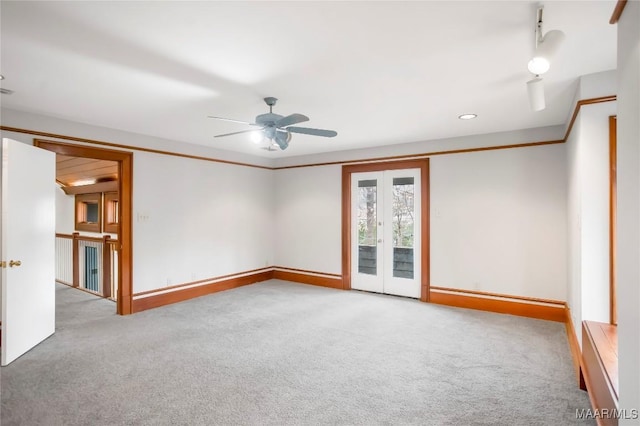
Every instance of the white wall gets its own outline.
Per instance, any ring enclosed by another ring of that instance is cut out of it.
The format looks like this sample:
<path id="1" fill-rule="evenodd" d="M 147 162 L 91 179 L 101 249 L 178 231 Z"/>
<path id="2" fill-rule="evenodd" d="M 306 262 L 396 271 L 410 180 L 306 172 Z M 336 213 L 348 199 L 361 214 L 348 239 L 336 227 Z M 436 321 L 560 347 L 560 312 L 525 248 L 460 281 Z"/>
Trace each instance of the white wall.
<path id="1" fill-rule="evenodd" d="M 133 217 L 134 265 L 134 290 L 140 292 L 166 286 L 261 268 L 274 265 L 274 229 L 273 208 L 274 188 L 273 171 L 142 152 L 135 152 L 134 157 Z"/>
<path id="2" fill-rule="evenodd" d="M 618 301 L 619 383 L 620 408 L 628 410 L 640 408 L 640 204 L 640 2 L 630 1 L 626 5 L 618 25 L 618 115 L 617 214 L 617 259 Z M 640 420 L 621 420 L 620 425 L 640 424 Z"/>
<path id="3" fill-rule="evenodd" d="M 566 300 L 566 234 L 565 145 L 543 146 L 432 157 L 430 166 L 431 172 L 431 285 L 560 300 Z"/>
<path id="4" fill-rule="evenodd" d="M 274 264 L 273 174 L 271 170 L 163 155 L 133 150 L 133 260 L 133 292 L 137 293 L 173 285 L 261 268 Z M 161 140 L 139 135 L 10 110 L 2 110 L 2 125 L 31 129 L 134 146 L 144 146 L 221 159 L 217 151 L 173 141 Z M 33 143 L 34 135 L 3 131 L 0 137 L 7 137 L 29 144 Z M 60 227 L 73 233 L 73 223 L 70 230 L 67 221 L 61 219 Z M 251 161 L 260 164 L 264 159 L 244 157 L 244 162 Z M 227 153 L 222 158 L 235 161 L 234 154 Z M 73 206 L 70 215 L 73 221 Z"/>
<path id="5" fill-rule="evenodd" d="M 582 147 L 581 160 L 583 166 L 581 176 L 582 191 L 581 204 L 582 260 L 581 264 L 582 300 L 582 319 L 603 322 L 609 322 L 610 279 L 609 275 L 609 195 L 609 116 L 616 114 L 616 102 L 582 106 L 580 113 L 582 119 L 580 123 L 581 129 L 579 142 Z"/>
<path id="6" fill-rule="evenodd" d="M 580 145 L 582 115 L 577 115 L 572 131 L 568 136 L 566 143 L 567 159 L 567 273 L 567 303 L 569 307 L 579 344 L 581 345 L 582 297 L 582 228 L 581 224 L 582 206 L 582 163 L 580 157 Z"/>
<path id="7" fill-rule="evenodd" d="M 609 186 L 609 116 L 616 114 L 616 101 L 596 104 L 588 104 L 582 106 L 567 141 L 568 216 L 569 243 L 568 258 L 568 302 L 579 342 L 581 343 L 580 327 L 583 320 L 609 322 Z M 603 76 L 615 81 L 615 73 L 599 73 L 596 79 L 601 85 Z M 591 82 L 591 78 L 587 75 L 585 82 Z M 589 86 L 582 83 L 581 87 Z"/>
<path id="8" fill-rule="evenodd" d="M 431 157 L 431 279 L 432 285 L 562 300 L 566 300 L 566 219 L 565 150 L 563 144 Z M 341 273 L 341 166 L 333 165 L 276 170 L 276 181 L 277 265 L 329 273 Z"/>
<path id="9" fill-rule="evenodd" d="M 273 161 L 276 167 L 283 167 L 308 164 L 351 161 L 361 161 L 362 159 L 388 157 L 429 153 L 454 150 L 529 143 L 533 142 L 563 140 L 566 130 L 564 125 L 553 126 L 476 135 L 468 135 L 456 137 L 383 146 L 373 148 L 337 151 L 312 155 L 277 158 Z M 472 121 L 468 124 L 473 125 Z"/>
<path id="10" fill-rule="evenodd" d="M 58 184 L 54 184 L 56 189 L 56 233 L 73 234 L 75 225 L 74 220 L 75 199 L 74 196 L 65 194 Z"/>
<path id="11" fill-rule="evenodd" d="M 245 154 L 217 149 L 203 145 L 191 144 L 186 141 L 177 141 L 165 139 L 103 127 L 90 125 L 38 114 L 28 113 L 6 108 L 0 108 L 0 114 L 2 125 L 16 128 L 32 130 L 94 140 L 157 150 L 175 152 L 208 158 L 267 166 L 272 166 L 274 162 L 271 158 L 250 157 Z M 21 133 L 2 131 L 2 137 L 6 137 L 31 144 L 35 136 Z M 38 137 L 42 139 L 55 140 L 55 138 Z"/>
<path id="12" fill-rule="evenodd" d="M 275 204 L 276 254 L 277 252 L 275 265 L 341 275 L 341 166 L 333 165 L 279 170 L 275 171 L 275 180 L 276 200 Z"/>

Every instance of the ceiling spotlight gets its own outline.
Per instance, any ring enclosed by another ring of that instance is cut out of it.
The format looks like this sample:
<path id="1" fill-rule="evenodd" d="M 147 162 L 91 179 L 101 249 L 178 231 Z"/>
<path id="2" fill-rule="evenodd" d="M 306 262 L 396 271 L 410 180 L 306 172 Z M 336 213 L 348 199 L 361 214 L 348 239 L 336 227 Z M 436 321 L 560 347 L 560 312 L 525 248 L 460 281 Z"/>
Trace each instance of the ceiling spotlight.
<path id="1" fill-rule="evenodd" d="M 0 75 L 0 80 L 4 80 L 4 76 L 2 75 Z"/>
<path id="2" fill-rule="evenodd" d="M 477 114 L 472 114 L 473 113 L 469 114 L 463 114 L 458 116 L 459 119 L 464 120 L 468 120 L 475 119 L 477 116 Z"/>
<path id="3" fill-rule="evenodd" d="M 544 87 L 542 78 L 537 77 L 527 82 L 527 88 L 530 106 L 533 111 L 540 111 L 544 109 L 546 105 L 545 104 Z"/>
<path id="4" fill-rule="evenodd" d="M 536 75 L 541 75 L 547 72 L 550 68 L 550 60 L 557 51 L 565 36 L 563 32 L 558 30 L 552 30 L 543 35 L 543 19 L 542 21 L 543 6 L 540 6 L 537 11 L 535 38 L 535 53 L 533 58 L 528 63 L 528 68 L 530 72 Z"/>
<path id="5" fill-rule="evenodd" d="M 536 75 L 540 75 L 546 73 L 550 68 L 550 62 L 546 58 L 542 57 L 536 56 L 529 61 L 527 67 L 530 72 Z"/>

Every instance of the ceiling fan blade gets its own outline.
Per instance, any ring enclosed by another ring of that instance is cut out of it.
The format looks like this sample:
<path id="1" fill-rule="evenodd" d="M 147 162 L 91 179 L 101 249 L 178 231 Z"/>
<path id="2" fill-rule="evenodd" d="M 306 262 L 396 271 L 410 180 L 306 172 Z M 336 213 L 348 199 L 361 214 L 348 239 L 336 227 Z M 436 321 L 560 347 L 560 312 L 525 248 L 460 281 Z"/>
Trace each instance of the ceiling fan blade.
<path id="1" fill-rule="evenodd" d="M 275 126 L 278 127 L 285 127 L 290 125 L 299 123 L 307 121 L 309 121 L 308 117 L 304 115 L 295 113 L 282 118 L 275 122 Z"/>
<path id="2" fill-rule="evenodd" d="M 216 138 L 228 136 L 245 133 L 260 131 L 262 129 L 255 130 L 257 129 L 248 129 L 250 130 L 246 130 L 235 132 L 230 133 L 215 135 L 214 137 Z"/>
<path id="3" fill-rule="evenodd" d="M 220 117 L 214 116 L 208 116 L 208 118 L 211 118 L 219 120 L 237 123 L 242 124 L 250 125 L 254 126 L 258 126 L 259 124 L 238 120 Z"/>
<path id="4" fill-rule="evenodd" d="M 284 129 L 293 133 L 305 134 L 317 136 L 329 137 L 333 137 L 337 136 L 337 132 L 332 130 L 316 129 L 312 128 L 300 127 L 288 127 Z"/>

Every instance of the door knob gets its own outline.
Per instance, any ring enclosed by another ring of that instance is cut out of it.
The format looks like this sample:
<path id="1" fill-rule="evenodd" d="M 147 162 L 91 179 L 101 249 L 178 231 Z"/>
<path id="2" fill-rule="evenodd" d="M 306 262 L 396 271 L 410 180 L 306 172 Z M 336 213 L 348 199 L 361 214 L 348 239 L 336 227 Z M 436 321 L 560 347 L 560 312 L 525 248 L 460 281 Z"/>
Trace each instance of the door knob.
<path id="1" fill-rule="evenodd" d="M 17 260 L 19 261 L 10 260 L 9 262 L 9 266 L 12 267 L 16 266 L 17 267 L 21 266 L 21 261 Z"/>
<path id="2" fill-rule="evenodd" d="M 382 243 L 382 239 L 378 239 L 377 241 L 378 243 Z"/>

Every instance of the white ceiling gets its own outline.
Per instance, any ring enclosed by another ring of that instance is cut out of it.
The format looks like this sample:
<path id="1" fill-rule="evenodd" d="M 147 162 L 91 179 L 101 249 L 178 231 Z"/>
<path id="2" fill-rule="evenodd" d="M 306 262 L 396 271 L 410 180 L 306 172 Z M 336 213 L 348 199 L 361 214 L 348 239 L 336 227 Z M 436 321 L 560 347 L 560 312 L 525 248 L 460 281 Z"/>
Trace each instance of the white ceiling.
<path id="1" fill-rule="evenodd" d="M 1 1 L 1 86 L 15 92 L 1 97 L 3 107 L 42 114 L 179 141 L 274 158 L 564 124 L 571 110 L 579 76 L 616 68 L 616 27 L 608 23 L 616 1 L 545 1 L 544 30 L 560 29 L 567 35 L 548 73 L 544 75 L 547 109 L 536 113 L 529 109 L 525 82 L 532 77 L 525 67 L 533 52 L 536 1 L 318 2 L 34 2 Z M 287 151 L 268 152 L 257 148 L 246 134 L 216 139 L 215 134 L 244 130 L 248 126 L 209 119 L 207 114 L 250 121 L 268 109 L 261 99 L 267 95 L 280 98 L 273 112 L 287 115 L 296 112 L 311 117 L 303 126 L 337 130 L 338 136 L 331 139 L 296 134 Z M 462 121 L 456 116 L 470 111 L 479 115 L 476 120 Z"/>

